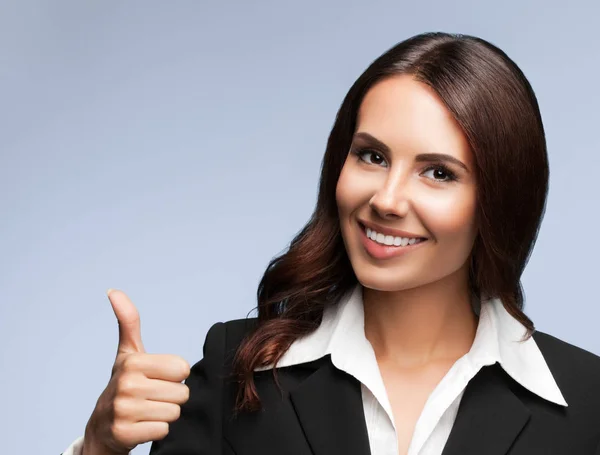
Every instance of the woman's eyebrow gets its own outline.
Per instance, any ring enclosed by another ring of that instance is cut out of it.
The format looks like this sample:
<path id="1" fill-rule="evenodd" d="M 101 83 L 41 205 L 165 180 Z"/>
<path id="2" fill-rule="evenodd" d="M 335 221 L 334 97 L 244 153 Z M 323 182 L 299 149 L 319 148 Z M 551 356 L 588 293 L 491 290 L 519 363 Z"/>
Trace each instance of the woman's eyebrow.
<path id="1" fill-rule="evenodd" d="M 384 143 L 370 134 L 365 132 L 359 132 L 354 134 L 352 141 L 353 142 L 357 140 L 360 142 L 371 144 L 386 153 L 390 153 L 391 151 L 389 147 Z"/>
<path id="2" fill-rule="evenodd" d="M 463 162 L 451 155 L 439 153 L 424 153 L 416 156 L 415 159 L 416 162 L 433 162 L 431 161 L 450 163 L 463 168 L 467 173 L 469 170 Z M 390 148 L 383 142 L 366 132 L 358 132 L 353 137 L 353 142 L 356 141 L 371 144 L 386 153 L 390 154 L 391 152 Z"/>

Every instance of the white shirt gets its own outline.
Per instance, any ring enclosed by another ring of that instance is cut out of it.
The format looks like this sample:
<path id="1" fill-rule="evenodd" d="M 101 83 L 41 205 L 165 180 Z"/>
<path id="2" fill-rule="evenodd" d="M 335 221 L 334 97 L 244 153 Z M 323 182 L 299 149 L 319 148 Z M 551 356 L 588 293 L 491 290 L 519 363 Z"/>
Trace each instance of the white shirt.
<path id="1" fill-rule="evenodd" d="M 408 455 L 441 455 L 455 420 L 461 398 L 468 383 L 482 367 L 498 362 L 510 376 L 528 390 L 544 399 L 563 406 L 567 405 L 533 337 L 519 343 L 526 330 L 524 326 L 507 312 L 499 299 L 492 299 L 483 302 L 473 309 L 480 315 L 474 341 L 469 352 L 455 362 L 430 395 L 415 426 Z M 315 331 L 304 337 L 296 340 L 278 362 L 277 367 L 284 367 L 312 361 L 329 354 L 335 367 L 355 377 L 361 383 L 362 397 L 371 455 L 398 455 L 396 430 L 392 411 L 372 346 L 364 335 L 364 311 L 362 295 L 362 286 L 359 284 L 336 305 L 326 309 L 321 324 Z M 79 437 L 62 455 L 80 455 L 84 437 Z"/>

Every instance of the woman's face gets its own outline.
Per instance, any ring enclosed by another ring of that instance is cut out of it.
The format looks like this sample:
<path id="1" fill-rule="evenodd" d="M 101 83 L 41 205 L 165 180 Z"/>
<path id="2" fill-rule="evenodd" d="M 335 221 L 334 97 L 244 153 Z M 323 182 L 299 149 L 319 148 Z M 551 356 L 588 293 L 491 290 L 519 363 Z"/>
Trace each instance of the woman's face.
<path id="1" fill-rule="evenodd" d="M 463 132 L 438 96 L 431 88 L 407 75 L 399 75 L 384 79 L 371 88 L 364 98 L 359 110 L 355 135 L 336 188 L 336 195 L 342 235 L 355 274 L 363 286 L 380 291 L 398 291 L 417 287 L 445 279 L 465 280 L 469 264 L 468 260 L 477 233 L 476 218 L 476 185 L 471 152 Z M 367 232 L 376 240 L 367 237 L 366 227 L 373 228 Z"/>

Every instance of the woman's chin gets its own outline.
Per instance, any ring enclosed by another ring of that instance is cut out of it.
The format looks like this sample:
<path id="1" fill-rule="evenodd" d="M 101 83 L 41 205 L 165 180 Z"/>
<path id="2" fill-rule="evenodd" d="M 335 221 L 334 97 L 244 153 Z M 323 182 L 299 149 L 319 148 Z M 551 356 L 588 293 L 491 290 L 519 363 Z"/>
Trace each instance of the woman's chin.
<path id="1" fill-rule="evenodd" d="M 402 291 L 414 288 L 425 283 L 420 283 L 415 280 L 407 279 L 403 279 L 396 276 L 387 278 L 380 276 L 373 276 L 372 274 L 362 273 L 356 273 L 357 278 L 361 285 L 366 288 L 383 292 L 393 292 Z"/>

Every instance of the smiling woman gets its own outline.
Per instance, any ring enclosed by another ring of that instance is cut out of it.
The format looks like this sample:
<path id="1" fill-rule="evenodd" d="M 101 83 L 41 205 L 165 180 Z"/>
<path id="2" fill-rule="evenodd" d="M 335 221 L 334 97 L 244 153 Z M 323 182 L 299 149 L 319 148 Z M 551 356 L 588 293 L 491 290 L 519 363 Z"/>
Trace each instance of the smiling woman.
<path id="1" fill-rule="evenodd" d="M 89 421 L 85 434 L 68 453 L 122 453 L 142 442 L 153 440 L 151 454 L 226 454 L 465 455 L 600 454 L 600 358 L 538 330 L 525 313 L 520 279 L 535 242 L 545 208 L 549 173 L 544 131 L 534 91 L 519 68 L 503 51 L 478 37 L 429 32 L 401 42 L 376 59 L 354 83 L 339 109 L 325 152 L 315 212 L 285 253 L 271 261 L 258 288 L 258 317 L 215 324 L 208 332 L 203 359 L 193 366 L 186 381 L 190 399 L 155 379 L 168 377 L 177 382 L 172 363 L 140 353 L 139 344 L 130 343 L 113 371 L 113 378 Z M 121 292 L 111 297 L 125 339 L 139 340 L 137 313 Z M 126 370 L 135 372 L 143 387 L 123 378 Z M 166 402 L 185 402 L 180 409 L 159 407 Z M 133 335 L 127 335 L 127 327 L 137 327 Z"/>

